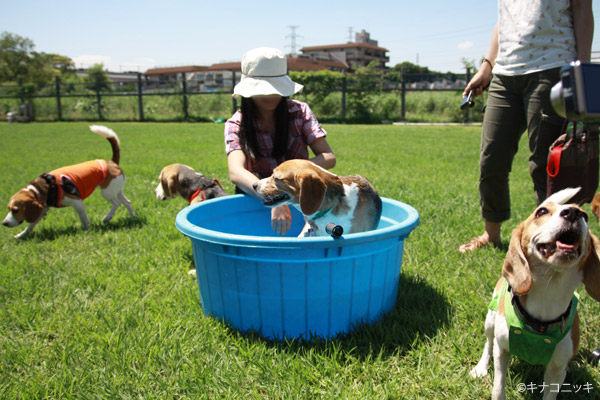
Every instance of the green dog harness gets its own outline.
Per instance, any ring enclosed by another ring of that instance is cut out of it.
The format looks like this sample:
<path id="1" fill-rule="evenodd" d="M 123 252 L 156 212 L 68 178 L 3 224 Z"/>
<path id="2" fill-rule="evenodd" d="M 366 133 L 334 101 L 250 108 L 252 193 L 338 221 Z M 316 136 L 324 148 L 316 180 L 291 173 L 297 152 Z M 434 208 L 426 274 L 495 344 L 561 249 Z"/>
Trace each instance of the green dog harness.
<path id="1" fill-rule="evenodd" d="M 578 295 L 574 294 L 568 309 L 562 316 L 555 320 L 547 322 L 538 321 L 527 313 L 520 303 L 517 296 L 513 296 L 507 282 L 505 278 L 501 288 L 489 304 L 489 309 L 497 312 L 500 301 L 504 296 L 505 316 L 509 330 L 509 347 L 510 353 L 533 365 L 547 365 L 551 358 L 557 345 L 567 334 L 571 328 L 574 320 L 578 303 Z"/>

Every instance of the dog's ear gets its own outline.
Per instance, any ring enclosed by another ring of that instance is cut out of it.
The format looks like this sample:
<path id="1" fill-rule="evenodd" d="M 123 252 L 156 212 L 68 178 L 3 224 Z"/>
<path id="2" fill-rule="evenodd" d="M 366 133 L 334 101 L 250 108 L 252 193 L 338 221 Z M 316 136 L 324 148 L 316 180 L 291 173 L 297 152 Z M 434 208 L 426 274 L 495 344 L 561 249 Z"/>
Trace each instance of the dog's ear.
<path id="1" fill-rule="evenodd" d="M 502 269 L 502 274 L 511 286 L 517 295 L 522 295 L 528 293 L 532 285 L 532 278 L 530 268 L 527 260 L 523 251 L 521 241 L 524 229 L 524 224 L 520 224 L 513 232 L 511 238 L 508 251 Z"/>
<path id="2" fill-rule="evenodd" d="M 600 261 L 599 257 L 600 247 L 600 240 L 589 231 L 589 248 L 590 246 L 589 254 L 583 265 L 584 276 L 583 280 L 586 290 L 591 297 L 600 302 Z"/>
<path id="3" fill-rule="evenodd" d="M 32 223 L 38 221 L 42 214 L 43 209 L 43 205 L 35 197 L 30 201 L 25 202 L 25 219 L 28 223 Z"/>
<path id="4" fill-rule="evenodd" d="M 321 206 L 322 202 L 323 202 L 326 190 L 326 184 L 319 174 L 312 170 L 301 170 L 296 175 L 296 179 L 300 188 L 299 201 L 302 213 L 306 215 L 311 215 L 317 212 Z"/>
<path id="5" fill-rule="evenodd" d="M 161 176 L 160 180 L 162 183 L 164 195 L 168 198 L 173 196 L 173 195 L 178 193 L 177 187 L 178 185 L 178 174 L 172 173 L 164 174 L 167 176 Z"/>

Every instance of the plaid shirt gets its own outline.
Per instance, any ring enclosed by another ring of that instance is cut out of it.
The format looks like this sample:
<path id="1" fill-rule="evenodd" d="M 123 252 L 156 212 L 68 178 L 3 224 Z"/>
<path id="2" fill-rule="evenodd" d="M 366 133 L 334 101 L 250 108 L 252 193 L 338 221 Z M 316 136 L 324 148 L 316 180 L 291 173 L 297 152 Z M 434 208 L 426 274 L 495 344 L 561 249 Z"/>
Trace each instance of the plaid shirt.
<path id="1" fill-rule="evenodd" d="M 246 164 L 246 169 L 261 178 L 270 176 L 275 167 L 286 160 L 293 159 L 308 159 L 309 154 L 308 150 L 308 146 L 318 138 L 325 137 L 327 133 L 322 127 L 309 107 L 306 103 L 294 100 L 287 99 L 290 116 L 290 128 L 288 138 L 288 149 L 287 153 L 284 157 L 277 160 L 271 156 L 274 144 L 273 138 L 258 122 L 258 137 L 259 149 L 262 157 L 255 159 L 247 157 Z M 239 132 L 241 128 L 241 111 L 239 110 L 225 123 L 225 144 L 227 156 L 233 150 L 241 150 L 239 139 Z"/>

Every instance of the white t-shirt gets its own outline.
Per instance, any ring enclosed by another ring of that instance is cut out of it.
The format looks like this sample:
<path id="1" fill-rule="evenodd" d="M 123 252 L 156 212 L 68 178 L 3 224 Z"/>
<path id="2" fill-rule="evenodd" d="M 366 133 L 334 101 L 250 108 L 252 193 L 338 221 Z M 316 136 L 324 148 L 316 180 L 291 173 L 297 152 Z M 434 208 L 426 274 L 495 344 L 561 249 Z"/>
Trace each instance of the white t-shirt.
<path id="1" fill-rule="evenodd" d="M 498 0 L 498 35 L 499 49 L 493 73 L 501 75 L 519 75 L 536 72 L 562 66 L 576 60 L 576 46 L 572 21 L 571 0 Z"/>

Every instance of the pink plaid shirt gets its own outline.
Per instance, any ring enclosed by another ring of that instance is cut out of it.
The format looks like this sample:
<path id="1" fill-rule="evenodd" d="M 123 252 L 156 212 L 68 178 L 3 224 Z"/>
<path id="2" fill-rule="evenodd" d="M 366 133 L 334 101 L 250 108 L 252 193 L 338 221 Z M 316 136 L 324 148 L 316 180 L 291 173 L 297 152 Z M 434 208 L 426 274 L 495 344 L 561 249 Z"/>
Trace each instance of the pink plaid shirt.
<path id="1" fill-rule="evenodd" d="M 287 99 L 290 116 L 290 125 L 288 147 L 288 151 L 285 157 L 277 160 L 271 156 L 274 144 L 273 138 L 258 123 L 258 140 L 260 153 L 264 156 L 255 160 L 247 156 L 246 169 L 261 178 L 270 176 L 275 167 L 284 161 L 291 159 L 308 159 L 309 155 L 308 146 L 317 139 L 326 136 L 327 132 L 323 129 L 308 105 L 306 103 L 295 100 Z M 225 123 L 225 140 L 226 154 L 228 155 L 231 151 L 241 149 L 239 141 L 239 133 L 241 125 L 241 111 L 239 110 Z"/>

